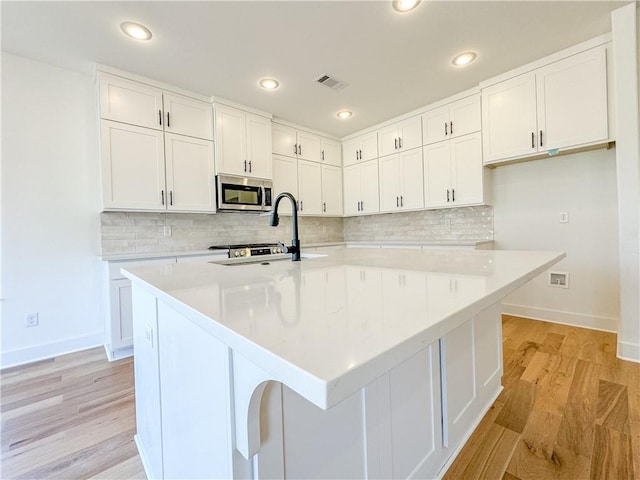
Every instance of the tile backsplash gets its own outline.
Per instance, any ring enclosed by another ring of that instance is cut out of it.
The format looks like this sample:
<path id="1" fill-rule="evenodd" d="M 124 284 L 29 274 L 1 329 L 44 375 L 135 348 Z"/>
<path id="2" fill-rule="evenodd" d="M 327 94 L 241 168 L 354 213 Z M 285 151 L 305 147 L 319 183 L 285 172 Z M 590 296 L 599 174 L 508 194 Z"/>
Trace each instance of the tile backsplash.
<path id="1" fill-rule="evenodd" d="M 102 255 L 144 253 L 155 253 L 206 250 L 210 245 L 219 244 L 274 242 L 281 241 L 288 244 L 291 239 L 291 217 L 281 216 L 279 227 L 269 227 L 269 217 L 250 213 L 219 213 L 214 215 L 200 214 L 183 214 L 128 212 L 102 212 L 101 217 L 101 241 Z M 324 217 L 299 217 L 299 234 L 302 245 L 313 243 L 343 242 L 343 219 Z M 171 226 L 171 236 L 164 236 L 164 226 Z"/>
<path id="2" fill-rule="evenodd" d="M 102 212 L 101 220 L 102 255 L 174 252 L 204 250 L 215 244 L 274 242 L 289 242 L 291 238 L 291 217 L 281 216 L 280 227 L 270 227 L 268 217 L 256 214 L 238 213 L 220 213 L 215 215 L 126 212 Z M 493 209 L 490 205 L 448 209 L 386 214 L 344 218 L 316 217 L 299 217 L 299 233 L 302 244 L 351 241 L 470 241 L 493 240 Z M 165 236 L 164 232 L 166 226 L 171 227 L 171 236 Z"/>
<path id="3" fill-rule="evenodd" d="M 472 241 L 493 240 L 493 206 L 474 206 L 466 207 L 375 215 L 344 218 L 344 238 L 345 242 L 370 241 Z"/>

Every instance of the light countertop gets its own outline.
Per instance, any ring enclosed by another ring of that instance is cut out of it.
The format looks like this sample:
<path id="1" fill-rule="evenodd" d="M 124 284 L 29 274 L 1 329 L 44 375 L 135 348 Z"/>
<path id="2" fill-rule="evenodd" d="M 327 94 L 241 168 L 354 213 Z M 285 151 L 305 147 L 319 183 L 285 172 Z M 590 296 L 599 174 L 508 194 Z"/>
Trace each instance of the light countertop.
<path id="1" fill-rule="evenodd" d="M 386 241 L 332 242 L 303 244 L 303 250 L 334 246 L 367 247 L 421 247 L 436 248 L 440 247 L 463 248 L 473 248 L 484 249 L 492 247 L 494 241 L 488 240 L 486 241 Z M 99 256 L 100 260 L 109 262 L 122 261 L 130 261 L 156 259 L 163 258 L 172 258 L 193 257 L 211 255 L 224 255 L 224 251 L 208 249 L 204 250 L 175 251 L 155 252 L 133 253 L 121 253 L 103 254 Z"/>
<path id="2" fill-rule="evenodd" d="M 321 408 L 332 406 L 501 299 L 563 258 L 565 253 L 438 249 L 380 249 L 336 247 L 316 250 L 316 254 L 325 255 L 293 262 L 287 259 L 262 264 L 224 265 L 212 263 L 171 264 L 132 268 L 123 272 L 134 284 L 151 291 L 158 298 L 242 355 Z"/>

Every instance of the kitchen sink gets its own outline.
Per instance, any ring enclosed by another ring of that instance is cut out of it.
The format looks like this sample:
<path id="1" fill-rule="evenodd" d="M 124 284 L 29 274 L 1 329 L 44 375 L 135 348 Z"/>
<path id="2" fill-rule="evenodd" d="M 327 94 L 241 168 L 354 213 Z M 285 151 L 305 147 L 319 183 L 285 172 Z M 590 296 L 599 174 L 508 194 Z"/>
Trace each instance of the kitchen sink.
<path id="1" fill-rule="evenodd" d="M 268 265 L 273 262 L 277 262 L 285 260 L 291 261 L 291 254 L 283 254 L 281 255 L 270 255 L 240 258 L 230 258 L 208 262 L 211 263 L 226 266 L 253 265 L 257 264 L 262 265 Z M 301 253 L 301 259 L 310 259 L 324 257 L 328 255 L 322 254 Z"/>

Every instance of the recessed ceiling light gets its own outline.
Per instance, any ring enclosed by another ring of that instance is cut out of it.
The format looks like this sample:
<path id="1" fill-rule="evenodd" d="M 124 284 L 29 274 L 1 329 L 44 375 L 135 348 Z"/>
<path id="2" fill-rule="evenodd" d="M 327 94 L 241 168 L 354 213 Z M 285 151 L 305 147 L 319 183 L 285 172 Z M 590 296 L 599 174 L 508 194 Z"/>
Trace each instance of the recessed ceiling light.
<path id="1" fill-rule="evenodd" d="M 271 78 L 265 78 L 259 81 L 259 83 L 261 87 L 268 90 L 272 90 L 278 88 L 280 83 L 276 80 Z"/>
<path id="2" fill-rule="evenodd" d="M 406 12 L 412 10 L 417 7 L 421 0 L 393 0 L 392 4 L 394 9 L 399 12 Z"/>
<path id="3" fill-rule="evenodd" d="M 476 53 L 472 52 L 465 52 L 460 54 L 453 58 L 452 63 L 456 66 L 463 66 L 468 64 L 475 60 L 476 56 L 477 56 Z"/>
<path id="4" fill-rule="evenodd" d="M 337 114 L 338 117 L 342 119 L 346 119 L 352 116 L 352 112 L 347 110 L 342 110 L 344 111 L 339 111 Z"/>
<path id="5" fill-rule="evenodd" d="M 146 27 L 140 24 L 132 22 L 124 22 L 119 26 L 125 34 L 132 38 L 139 40 L 147 40 L 151 39 L 152 35 L 151 31 Z"/>

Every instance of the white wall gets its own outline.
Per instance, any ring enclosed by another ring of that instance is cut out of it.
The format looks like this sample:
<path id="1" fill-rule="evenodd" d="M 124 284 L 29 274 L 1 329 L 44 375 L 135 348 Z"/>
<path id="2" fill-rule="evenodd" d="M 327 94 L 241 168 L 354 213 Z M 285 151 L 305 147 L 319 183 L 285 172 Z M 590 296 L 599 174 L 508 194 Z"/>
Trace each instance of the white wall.
<path id="1" fill-rule="evenodd" d="M 3 367 L 103 343 L 102 288 L 101 264 L 96 257 L 99 250 L 99 174 L 96 97 L 92 78 L 2 52 L 2 228 L 1 350 Z M 25 314 L 38 311 L 40 326 L 29 328 L 24 327 Z"/>
<path id="2" fill-rule="evenodd" d="M 640 362 L 640 158 L 640 99 L 638 93 L 640 86 L 640 64 L 638 57 L 640 50 L 640 11 L 637 4 L 632 3 L 612 12 L 613 64 L 615 71 L 615 77 L 617 126 L 617 145 L 619 224 L 620 275 L 621 293 L 621 320 L 618 335 L 618 356 Z"/>
<path id="3" fill-rule="evenodd" d="M 550 270 L 569 273 L 569 289 L 547 286 L 548 275 L 542 275 L 509 296 L 503 301 L 503 312 L 586 327 L 617 331 L 619 318 L 618 251 L 616 169 L 615 150 L 595 151 L 557 157 L 500 167 L 493 171 L 491 187 L 494 206 L 494 236 L 496 249 L 542 250 L 566 251 L 566 258 Z M 559 212 L 569 212 L 569 223 L 559 223 Z"/>

